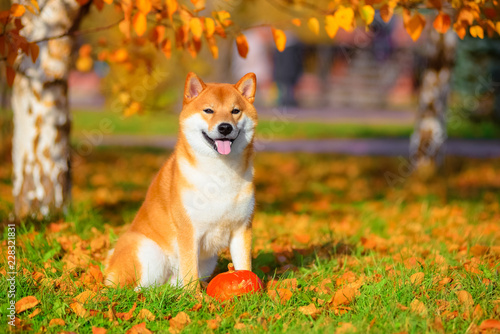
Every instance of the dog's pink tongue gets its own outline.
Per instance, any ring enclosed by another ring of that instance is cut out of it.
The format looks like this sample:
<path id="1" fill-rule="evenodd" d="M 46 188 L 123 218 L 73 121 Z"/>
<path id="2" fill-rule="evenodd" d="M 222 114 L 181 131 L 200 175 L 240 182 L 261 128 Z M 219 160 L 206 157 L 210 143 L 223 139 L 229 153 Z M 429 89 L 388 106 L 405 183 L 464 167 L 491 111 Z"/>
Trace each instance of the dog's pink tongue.
<path id="1" fill-rule="evenodd" d="M 230 153 L 231 151 L 231 146 L 230 141 L 226 140 L 215 140 L 216 145 L 217 147 L 217 151 L 221 154 L 226 155 Z"/>

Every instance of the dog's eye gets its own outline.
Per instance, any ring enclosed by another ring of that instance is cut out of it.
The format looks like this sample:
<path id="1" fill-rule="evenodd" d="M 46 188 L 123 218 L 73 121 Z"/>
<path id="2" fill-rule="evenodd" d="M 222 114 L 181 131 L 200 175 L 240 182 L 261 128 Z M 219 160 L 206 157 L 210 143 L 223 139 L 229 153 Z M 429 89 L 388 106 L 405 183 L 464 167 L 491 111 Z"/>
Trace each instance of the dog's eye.
<path id="1" fill-rule="evenodd" d="M 203 111 L 208 114 L 213 114 L 214 112 L 212 109 L 208 108 L 206 109 L 203 110 Z"/>
<path id="2" fill-rule="evenodd" d="M 237 114 L 240 113 L 240 110 L 236 108 L 234 108 L 231 113 L 233 114 Z"/>

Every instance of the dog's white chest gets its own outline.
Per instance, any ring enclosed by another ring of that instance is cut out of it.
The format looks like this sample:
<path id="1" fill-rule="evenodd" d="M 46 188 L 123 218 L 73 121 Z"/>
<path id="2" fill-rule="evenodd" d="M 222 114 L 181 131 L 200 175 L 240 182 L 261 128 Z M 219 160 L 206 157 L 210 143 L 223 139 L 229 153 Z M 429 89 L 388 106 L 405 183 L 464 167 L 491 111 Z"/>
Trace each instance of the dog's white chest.
<path id="1" fill-rule="evenodd" d="M 185 209 L 195 229 L 197 237 L 201 244 L 201 250 L 210 253 L 216 252 L 223 248 L 228 246 L 230 236 L 232 231 L 250 219 L 254 208 L 254 194 L 252 186 L 253 171 L 251 167 L 243 173 L 238 173 L 237 168 L 231 169 L 231 165 L 219 160 L 215 159 L 202 163 L 196 168 L 185 162 L 180 164 L 183 175 L 191 186 L 182 192 L 182 201 Z"/>

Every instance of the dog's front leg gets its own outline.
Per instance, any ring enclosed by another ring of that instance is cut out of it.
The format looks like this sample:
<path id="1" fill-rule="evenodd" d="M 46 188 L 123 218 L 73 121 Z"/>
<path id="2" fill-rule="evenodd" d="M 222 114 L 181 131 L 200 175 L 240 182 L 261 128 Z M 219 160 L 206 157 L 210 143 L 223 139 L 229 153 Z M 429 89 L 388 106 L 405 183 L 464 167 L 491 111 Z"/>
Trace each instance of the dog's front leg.
<path id="1" fill-rule="evenodd" d="M 199 292 L 199 285 L 198 278 L 199 280 L 198 263 L 199 245 L 195 238 L 194 233 L 184 233 L 178 237 L 179 255 L 179 267 L 180 278 L 184 287 L 194 287 Z"/>
<path id="2" fill-rule="evenodd" d="M 231 236 L 230 245 L 230 251 L 233 263 L 236 270 L 251 270 L 251 255 L 252 235 L 251 222 L 243 225 L 233 232 Z"/>

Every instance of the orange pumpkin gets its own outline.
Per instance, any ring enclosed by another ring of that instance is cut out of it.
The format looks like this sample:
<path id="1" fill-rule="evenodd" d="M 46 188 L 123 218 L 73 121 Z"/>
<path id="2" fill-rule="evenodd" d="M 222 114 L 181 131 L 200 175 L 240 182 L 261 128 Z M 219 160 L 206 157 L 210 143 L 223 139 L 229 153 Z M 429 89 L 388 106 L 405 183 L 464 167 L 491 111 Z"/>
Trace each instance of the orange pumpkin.
<path id="1" fill-rule="evenodd" d="M 213 278 L 207 287 L 207 294 L 221 302 L 232 299 L 233 297 L 250 293 L 256 293 L 263 290 L 263 285 L 261 280 L 253 272 L 246 270 L 239 270 L 235 271 L 232 262 L 228 266 L 228 272 L 220 274 Z"/>

